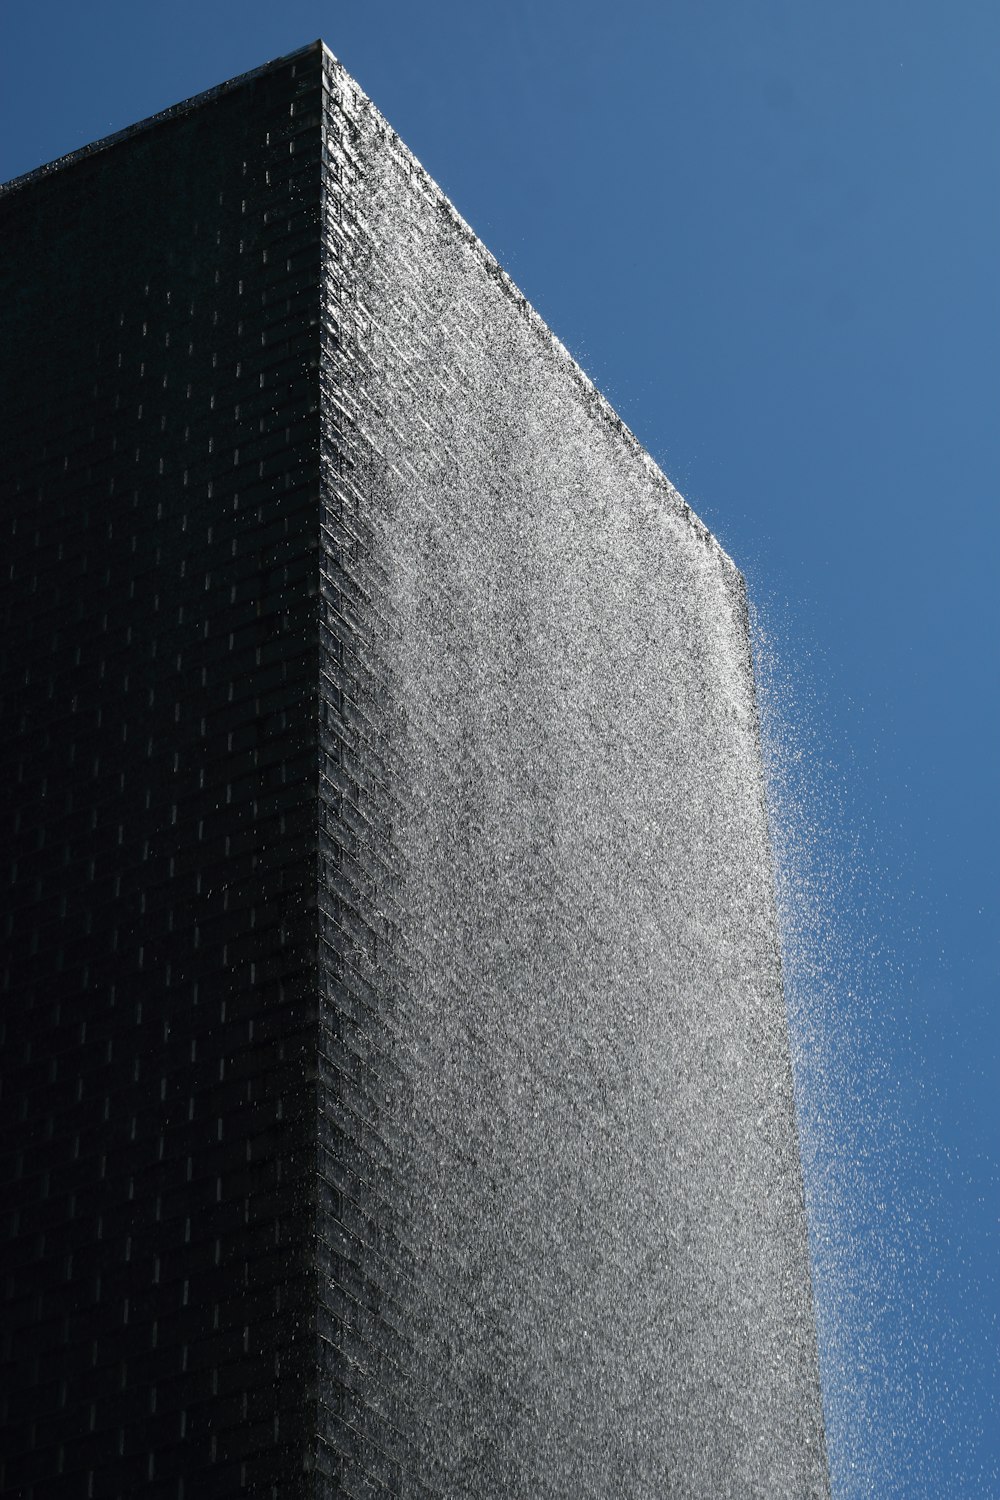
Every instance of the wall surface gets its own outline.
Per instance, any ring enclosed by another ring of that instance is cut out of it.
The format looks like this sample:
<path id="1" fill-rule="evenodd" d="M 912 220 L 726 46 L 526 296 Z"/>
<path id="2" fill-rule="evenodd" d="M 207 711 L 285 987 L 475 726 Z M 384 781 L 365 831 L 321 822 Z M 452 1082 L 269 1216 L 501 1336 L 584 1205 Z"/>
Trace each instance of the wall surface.
<path id="1" fill-rule="evenodd" d="M 324 432 L 321 730 L 321 1345 L 324 1351 L 320 1461 L 328 1493 L 530 1497 L 802 1497 L 828 1494 L 806 1236 L 745 602 L 739 574 L 353 84 L 328 56 L 325 159 Z"/>
<path id="2" fill-rule="evenodd" d="M 1 199 L 0 506 L 5 567 L 0 638 L 0 836 L 5 884 L 0 971 L 4 1074 L 0 1150 L 5 1185 L 2 1493 L 29 1499 L 295 1493 L 312 1426 L 315 981 L 316 617 L 319 196 L 319 61 L 288 63 L 14 188 Z"/>

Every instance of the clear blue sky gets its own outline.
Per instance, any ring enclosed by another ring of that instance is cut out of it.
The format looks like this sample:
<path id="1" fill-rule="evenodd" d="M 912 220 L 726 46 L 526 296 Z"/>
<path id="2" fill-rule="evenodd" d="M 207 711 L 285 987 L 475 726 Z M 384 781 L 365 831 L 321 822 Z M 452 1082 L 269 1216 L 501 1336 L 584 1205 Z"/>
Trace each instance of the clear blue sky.
<path id="1" fill-rule="evenodd" d="M 5 179 L 322 35 L 744 570 L 773 641 L 794 782 L 812 891 L 826 887 L 797 994 L 814 1221 L 835 1496 L 999 1496 L 998 1287 L 997 748 L 998 370 L 998 82 L 1000 8 L 983 0 L 618 0 L 613 6 L 586 0 L 376 0 L 344 6 L 319 0 L 77 1 L 4 6 L 0 23 L 0 179 Z"/>

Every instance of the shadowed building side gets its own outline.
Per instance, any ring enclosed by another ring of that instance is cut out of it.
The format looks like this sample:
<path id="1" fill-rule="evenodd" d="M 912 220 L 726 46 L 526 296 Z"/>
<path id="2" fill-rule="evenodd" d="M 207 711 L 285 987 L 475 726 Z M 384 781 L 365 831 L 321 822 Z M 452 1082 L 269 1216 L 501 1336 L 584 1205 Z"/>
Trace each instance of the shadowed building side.
<path id="1" fill-rule="evenodd" d="M 289 62 L 11 190 L 2 200 L 2 514 L 4 557 L 2 843 L 10 877 L 3 948 L 3 1166 L 6 1182 L 3 1492 L 24 1497 L 296 1493 L 314 1423 L 314 1190 L 315 1091 L 319 196 L 319 65 L 315 55 Z"/>

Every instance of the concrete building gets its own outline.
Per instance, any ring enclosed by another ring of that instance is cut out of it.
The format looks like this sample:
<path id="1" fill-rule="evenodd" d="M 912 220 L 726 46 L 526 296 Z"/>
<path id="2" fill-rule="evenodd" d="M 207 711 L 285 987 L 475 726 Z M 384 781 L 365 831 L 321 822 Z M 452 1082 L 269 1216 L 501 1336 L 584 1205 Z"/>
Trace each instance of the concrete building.
<path id="1" fill-rule="evenodd" d="M 739 573 L 330 53 L 318 43 L 6 186 L 0 199 L 4 585 L 2 838 L 11 880 L 3 948 L 3 1160 L 6 1173 L 3 1493 L 25 1497 L 434 1496 L 482 1500 L 822 1496 L 828 1493 L 805 1222 L 744 593 Z"/>

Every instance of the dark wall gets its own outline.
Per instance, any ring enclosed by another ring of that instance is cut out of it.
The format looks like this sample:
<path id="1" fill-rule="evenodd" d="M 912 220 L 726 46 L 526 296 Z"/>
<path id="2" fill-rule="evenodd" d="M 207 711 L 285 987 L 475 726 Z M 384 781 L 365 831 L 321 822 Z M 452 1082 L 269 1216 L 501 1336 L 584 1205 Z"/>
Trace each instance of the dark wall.
<path id="1" fill-rule="evenodd" d="M 3 1492 L 26 1497 L 296 1493 L 314 1401 L 311 1246 L 314 1128 L 318 444 L 319 58 L 315 49 L 118 142 L 16 186 L 1 200 L 0 523 L 4 539 L 0 801 L 4 858 L 2 1165 L 5 1183 Z"/>

